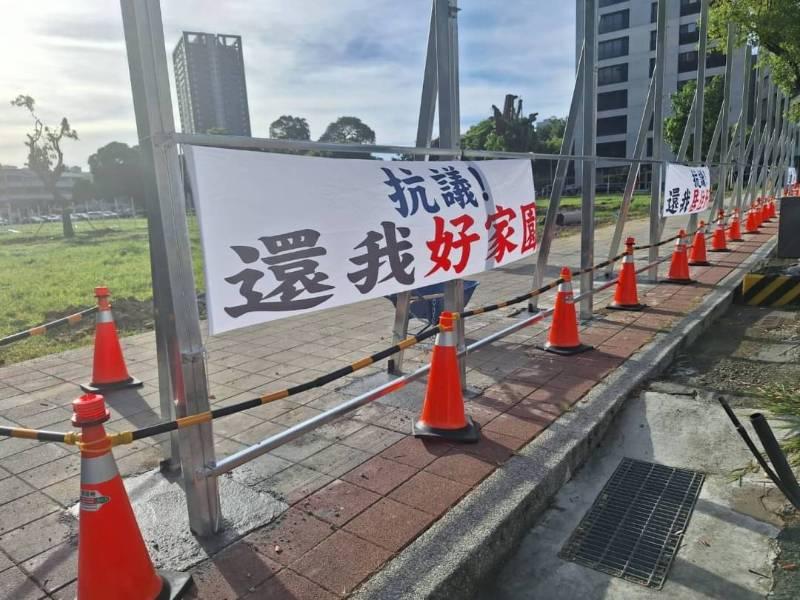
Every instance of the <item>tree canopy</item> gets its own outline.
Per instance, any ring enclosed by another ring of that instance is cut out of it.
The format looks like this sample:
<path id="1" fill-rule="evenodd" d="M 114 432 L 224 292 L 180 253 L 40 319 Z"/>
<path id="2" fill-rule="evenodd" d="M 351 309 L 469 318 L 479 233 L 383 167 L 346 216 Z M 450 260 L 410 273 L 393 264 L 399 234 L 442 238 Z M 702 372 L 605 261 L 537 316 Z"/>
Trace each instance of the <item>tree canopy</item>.
<path id="1" fill-rule="evenodd" d="M 28 150 L 26 165 L 37 175 L 62 209 L 62 221 L 64 237 L 73 237 L 74 233 L 68 204 L 57 188 L 57 182 L 65 170 L 62 142 L 67 139 L 78 140 L 78 134 L 71 126 L 67 118 L 63 116 L 58 127 L 51 127 L 45 124 L 36 113 L 34 98 L 28 95 L 19 95 L 10 102 L 14 106 L 25 108 L 29 113 L 33 121 L 33 131 L 25 135 L 27 139 L 24 143 Z"/>
<path id="2" fill-rule="evenodd" d="M 288 115 L 283 115 L 270 124 L 269 129 L 269 134 L 270 138 L 278 139 L 306 141 L 310 140 L 310 129 L 307 121 L 305 118 Z"/>
<path id="3" fill-rule="evenodd" d="M 688 81 L 680 90 L 672 94 L 672 114 L 664 120 L 664 138 L 671 148 L 673 153 L 677 154 L 689 114 L 696 87 L 696 81 Z M 707 156 L 717 119 L 722 107 L 724 93 L 723 78 L 715 75 L 705 87 L 703 125 L 703 137 L 702 156 Z M 687 157 L 693 156 L 693 138 L 688 145 Z"/>
<path id="4" fill-rule="evenodd" d="M 320 142 L 363 144 L 374 144 L 376 139 L 375 132 L 358 118 L 350 116 L 343 116 L 328 125 L 325 131 L 319 139 Z"/>
<path id="5" fill-rule="evenodd" d="M 719 41 L 722 48 L 726 47 L 729 22 L 738 26 L 736 43 L 740 45 L 748 41 L 759 46 L 759 60 L 771 68 L 773 79 L 785 93 L 794 98 L 800 95 L 800 3 L 796 0 L 717 0 L 711 5 L 710 16 L 710 37 Z M 800 120 L 800 103 L 794 102 L 791 111 L 791 118 L 796 121 Z"/>
<path id="6" fill-rule="evenodd" d="M 121 142 L 112 142 L 100 148 L 87 159 L 94 179 L 94 184 L 97 196 L 109 200 L 120 197 L 133 198 L 135 202 L 142 204 L 144 196 L 144 189 L 142 181 L 142 156 L 138 146 L 130 146 Z"/>

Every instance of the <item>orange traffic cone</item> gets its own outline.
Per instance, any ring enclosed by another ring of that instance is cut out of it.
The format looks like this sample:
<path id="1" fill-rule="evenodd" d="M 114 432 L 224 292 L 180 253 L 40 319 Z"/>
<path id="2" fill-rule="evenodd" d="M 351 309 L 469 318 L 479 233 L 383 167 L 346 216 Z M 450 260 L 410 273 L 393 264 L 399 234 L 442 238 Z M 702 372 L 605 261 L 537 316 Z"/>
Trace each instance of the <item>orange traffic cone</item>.
<path id="1" fill-rule="evenodd" d="M 748 212 L 746 221 L 745 226 L 745 233 L 750 234 L 759 234 L 758 225 L 755 214 L 755 206 L 751 204 L 751 206 Z"/>
<path id="2" fill-rule="evenodd" d="M 688 260 L 685 243 L 684 244 L 685 233 L 682 228 L 679 232 L 668 273 L 668 277 L 665 281 L 669 283 L 686 284 L 694 283 L 690 277 Z"/>
<path id="3" fill-rule="evenodd" d="M 82 428 L 77 598 L 81 600 L 149 600 L 179 598 L 191 579 L 183 574 L 159 574 L 154 568 L 135 518 L 130 502 L 111 451 L 111 445 L 102 424 L 111 417 L 101 395 L 88 394 L 74 400 L 72 421 L 75 426 Z"/>
<path id="4" fill-rule="evenodd" d="M 769 221 L 768 207 L 767 204 L 768 200 L 764 199 L 760 207 L 759 216 L 759 223 L 762 224 L 765 222 Z"/>
<path id="5" fill-rule="evenodd" d="M 711 252 L 727 252 L 731 251 L 726 247 L 725 226 L 725 218 L 724 211 L 720 209 L 716 227 L 712 237 Z M 690 262 L 691 265 L 696 263 Z"/>
<path id="6" fill-rule="evenodd" d="M 770 218 L 774 218 L 777 216 L 776 205 L 776 201 L 774 197 L 770 199 L 769 206 L 769 214 Z"/>
<path id="7" fill-rule="evenodd" d="M 591 346 L 585 345 L 580 342 L 577 324 L 577 316 L 575 311 L 571 281 L 571 272 L 568 267 L 563 267 L 559 276 L 563 281 L 558 287 L 553 314 L 551 328 L 548 336 L 548 340 L 544 347 L 546 351 L 561 355 L 571 355 L 591 350 Z"/>
<path id="8" fill-rule="evenodd" d="M 711 264 L 707 259 L 705 238 L 706 232 L 706 224 L 701 220 L 694 237 L 689 259 L 689 265 L 696 266 L 707 266 Z M 725 226 L 719 224 L 714 234 L 713 239 L 715 242 L 720 232 L 720 228 Z M 724 228 L 721 231 L 723 247 L 724 245 Z"/>
<path id="9" fill-rule="evenodd" d="M 415 437 L 428 437 L 460 442 L 473 443 L 479 441 L 479 429 L 469 416 L 465 414 L 459 367 L 458 362 L 454 329 L 454 322 L 459 316 L 451 312 L 442 312 L 439 323 L 440 331 L 436 338 L 432 356 L 427 388 L 420 418 L 413 426 L 412 432 Z"/>
<path id="10" fill-rule="evenodd" d="M 615 290 L 614 300 L 608 309 L 635 311 L 641 310 L 646 307 L 639 302 L 634 261 L 634 247 L 635 241 L 633 237 L 629 237 L 626 241 L 626 250 L 622 262 Z"/>
<path id="11" fill-rule="evenodd" d="M 734 211 L 728 231 L 728 240 L 734 242 L 743 241 L 740 224 L 739 213 L 739 208 L 733 210 Z"/>
<path id="12" fill-rule="evenodd" d="M 142 382 L 130 376 L 128 372 L 118 338 L 109 300 L 110 293 L 107 287 L 97 287 L 94 292 L 98 300 L 98 310 L 96 318 L 96 326 L 92 381 L 87 384 L 81 384 L 80 388 L 87 392 L 109 391 L 132 387 L 142 386 Z"/>

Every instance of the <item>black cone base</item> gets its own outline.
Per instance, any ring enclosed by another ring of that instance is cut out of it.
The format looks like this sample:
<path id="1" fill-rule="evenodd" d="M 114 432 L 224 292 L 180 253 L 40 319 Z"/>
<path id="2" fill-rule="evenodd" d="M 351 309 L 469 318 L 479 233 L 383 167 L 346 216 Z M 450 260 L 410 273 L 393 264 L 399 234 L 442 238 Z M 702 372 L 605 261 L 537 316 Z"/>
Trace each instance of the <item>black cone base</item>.
<path id="1" fill-rule="evenodd" d="M 731 250 L 727 248 L 723 249 L 710 249 L 709 252 L 719 253 L 730 252 L 731 252 Z M 690 265 L 695 265 L 701 263 L 690 263 Z M 702 264 L 708 265 L 711 263 L 704 263 Z M 735 240 L 730 240 L 733 241 Z"/>
<path id="2" fill-rule="evenodd" d="M 183 597 L 189 590 L 192 585 L 191 575 L 182 572 L 164 571 L 159 570 L 158 572 L 163 582 L 163 586 L 161 591 L 155 600 L 178 600 Z"/>
<path id="3" fill-rule="evenodd" d="M 740 238 L 742 237 L 734 239 L 731 238 L 729 241 L 732 242 L 740 242 L 744 241 L 744 238 Z M 728 251 L 730 251 L 729 249 Z"/>
<path id="4" fill-rule="evenodd" d="M 594 346 L 582 344 L 572 347 L 567 347 L 553 346 L 548 343 L 539 347 L 548 352 L 563 356 L 568 356 L 586 352 L 593 349 Z"/>
<path id="5" fill-rule="evenodd" d="M 84 392 L 91 393 L 104 393 L 123 389 L 143 386 L 143 382 L 130 376 L 129 379 L 109 384 L 98 384 L 93 382 L 85 384 L 81 384 L 80 387 Z"/>
<path id="6" fill-rule="evenodd" d="M 690 267 L 691 266 L 709 266 L 712 264 L 708 261 L 698 261 L 694 262 L 689 262 Z M 720 251 L 729 251 L 727 250 L 717 250 Z M 709 250 L 712 251 L 714 250 Z"/>
<path id="7" fill-rule="evenodd" d="M 474 422 L 470 416 L 466 416 L 467 425 L 463 428 L 459 429 L 443 429 L 431 427 L 420 420 L 413 424 L 412 429 L 412 433 L 414 437 L 439 439 L 456 442 L 465 443 L 477 443 L 480 437 L 479 428 Z"/>
<path id="8" fill-rule="evenodd" d="M 661 283 L 668 283 L 680 285 L 689 285 L 695 283 L 695 280 L 689 279 L 671 279 L 667 279 L 661 280 Z"/>
<path id="9" fill-rule="evenodd" d="M 641 311 L 648 306 L 644 304 L 626 305 L 611 304 L 606 307 L 610 310 L 631 311 Z"/>

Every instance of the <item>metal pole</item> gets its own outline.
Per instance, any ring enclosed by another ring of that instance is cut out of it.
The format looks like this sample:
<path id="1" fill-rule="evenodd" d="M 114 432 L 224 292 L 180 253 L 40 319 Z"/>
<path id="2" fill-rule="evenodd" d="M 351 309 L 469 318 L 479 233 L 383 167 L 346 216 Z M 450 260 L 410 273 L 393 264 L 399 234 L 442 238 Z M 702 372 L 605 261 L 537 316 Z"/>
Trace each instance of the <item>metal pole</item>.
<path id="1" fill-rule="evenodd" d="M 748 44 L 745 48 L 743 85 L 742 89 L 741 114 L 737 125 L 738 141 L 737 174 L 735 192 L 735 206 L 737 210 L 741 210 L 743 199 L 743 184 L 745 159 L 747 150 L 745 146 L 745 139 L 750 103 L 750 95 L 749 91 L 752 73 L 752 50 Z"/>
<path id="2" fill-rule="evenodd" d="M 541 287 L 546 270 L 551 246 L 555 235 L 556 219 L 558 212 L 566 174 L 570 160 L 566 158 L 559 158 L 557 165 L 544 225 L 543 232 L 538 251 L 536 263 L 534 267 L 534 289 Z M 569 154 L 574 141 L 575 127 L 582 101 L 584 49 L 582 48 L 578 59 L 575 82 L 568 116 L 560 150 L 561 155 Z M 528 308 L 529 313 L 537 311 L 539 297 L 536 296 L 529 301 Z"/>
<path id="3" fill-rule="evenodd" d="M 583 147 L 582 154 L 594 157 L 596 153 L 595 141 L 596 127 L 596 37 L 597 22 L 596 14 L 596 0 L 584 0 L 584 55 L 582 143 Z M 581 227 L 581 250 L 580 263 L 581 269 L 587 269 L 594 264 L 594 208 L 596 160 L 590 159 L 583 162 L 582 181 Z M 580 302 L 580 319 L 591 319 L 593 311 L 593 296 L 587 296 Z M 592 272 L 581 274 L 580 280 L 581 292 L 592 289 L 594 277 Z"/>
<path id="4" fill-rule="evenodd" d="M 207 411 L 209 407 L 205 365 L 192 263 L 178 153 L 175 145 L 155 143 L 164 133 L 175 132 L 163 31 L 159 0 L 121 0 L 121 6 L 139 141 L 145 164 L 143 171 L 148 205 L 148 221 L 153 279 L 160 390 L 163 418 L 183 417 Z M 220 527 L 219 493 L 216 478 L 198 475 L 206 465 L 215 463 L 211 422 L 177 431 L 177 445 L 173 439 L 173 451 L 178 449 L 191 529 L 198 535 L 211 535 Z"/>
<path id="5" fill-rule="evenodd" d="M 762 61 L 758 61 L 759 67 L 757 85 L 756 107 L 752 134 L 753 142 L 753 152 L 748 176 L 747 193 L 745 199 L 745 206 L 749 206 L 753 201 L 755 197 L 755 192 L 759 166 L 766 132 L 766 127 L 761 125 L 764 118 L 764 98 L 767 98 L 767 107 L 766 114 L 768 114 L 772 96 L 771 96 L 768 71 L 762 70 Z"/>
<path id="6" fill-rule="evenodd" d="M 436 3 L 432 3 L 424 74 L 415 147 L 429 147 L 431 143 L 436 106 L 436 98 L 438 89 L 436 43 Z M 410 292 L 402 292 L 397 295 L 394 321 L 393 326 L 393 345 L 407 337 L 410 312 Z M 404 354 L 402 350 L 388 359 L 388 373 L 396 375 L 402 373 Z M 416 155 L 416 160 L 426 160 L 430 155 Z"/>
<path id="7" fill-rule="evenodd" d="M 727 191 L 727 177 L 728 173 L 726 159 L 728 155 L 729 143 L 729 128 L 730 108 L 732 85 L 732 69 L 734 45 L 734 37 L 736 29 L 732 23 L 728 23 L 728 37 L 726 59 L 724 86 L 724 96 L 722 110 L 722 119 L 720 133 L 720 158 L 719 177 L 717 191 L 716 200 L 712 209 L 712 217 L 715 209 L 724 209 L 725 203 L 725 195 Z"/>
<path id="8" fill-rule="evenodd" d="M 698 53 L 698 64 L 696 84 L 696 105 L 693 141 L 693 154 L 692 158 L 695 163 L 701 163 L 702 157 L 704 114 L 705 73 L 706 63 L 706 54 L 708 23 L 708 10 L 709 0 L 701 0 L 700 23 Z M 688 230 L 693 231 L 697 228 L 698 214 L 691 214 L 688 223 Z M 726 63 L 732 61 L 732 55 L 727 55 Z"/>
<path id="9" fill-rule="evenodd" d="M 440 146 L 459 149 L 460 145 L 460 116 L 458 102 L 458 75 L 457 0 L 434 0 L 435 6 L 438 94 Z M 444 297 L 444 307 L 446 311 L 459 312 L 464 311 L 464 284 L 462 279 L 455 279 L 445 284 Z M 462 351 L 465 346 L 465 333 L 463 320 L 457 320 L 455 326 L 457 350 Z M 466 361 L 460 358 L 459 363 L 462 387 L 466 387 Z"/>
<path id="10" fill-rule="evenodd" d="M 772 115 L 767 127 L 769 131 L 766 144 L 764 151 L 764 167 L 762 170 L 758 185 L 761 189 L 761 196 L 766 196 L 766 184 L 771 168 L 772 154 L 774 142 L 778 129 L 781 110 L 782 98 L 782 94 L 777 85 L 773 87 L 775 91 Z"/>
<path id="11" fill-rule="evenodd" d="M 653 145 L 653 159 L 661 161 L 663 154 L 663 114 L 664 76 L 666 52 L 666 28 L 667 0 L 658 0 L 656 47 L 656 62 L 654 76 L 656 78 L 654 108 Z M 655 163 L 652 168 L 651 187 L 650 220 L 650 244 L 657 244 L 660 240 L 660 220 L 662 177 L 663 164 Z M 659 248 L 653 245 L 648 251 L 648 262 L 653 263 L 658 259 Z M 649 279 L 654 282 L 658 280 L 658 265 L 654 265 L 649 272 Z"/>
<path id="12" fill-rule="evenodd" d="M 689 140 L 691 139 L 696 123 L 701 122 L 697 117 L 698 113 L 698 90 L 695 90 L 695 92 L 680 143 L 676 158 L 677 162 L 682 162 L 685 160 L 688 149 Z"/>
<path id="13" fill-rule="evenodd" d="M 608 255 L 609 260 L 618 254 L 619 248 L 633 195 L 636 182 L 640 169 L 640 164 L 633 161 L 630 165 L 624 190 L 620 211 L 617 218 Z M 648 93 L 645 102 L 632 157 L 636 159 L 641 157 L 646 146 L 646 137 L 648 132 L 650 120 L 653 114 L 655 77 L 651 77 Z M 605 273 L 607 278 L 611 276 L 615 268 L 615 264 L 609 264 Z"/>

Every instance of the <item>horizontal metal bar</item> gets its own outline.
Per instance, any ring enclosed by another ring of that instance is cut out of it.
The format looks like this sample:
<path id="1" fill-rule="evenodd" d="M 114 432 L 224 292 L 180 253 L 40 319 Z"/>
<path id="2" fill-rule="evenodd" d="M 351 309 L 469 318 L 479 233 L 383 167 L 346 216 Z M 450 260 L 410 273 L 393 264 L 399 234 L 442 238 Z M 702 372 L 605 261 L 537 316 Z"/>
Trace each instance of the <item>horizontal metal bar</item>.
<path id="1" fill-rule="evenodd" d="M 219 476 L 245 463 L 357 409 L 375 400 L 404 387 L 409 383 L 423 376 L 429 372 L 431 365 L 427 365 L 411 373 L 394 379 L 301 423 L 297 424 L 282 432 L 242 450 L 206 467 L 205 476 Z M 465 356 L 509 335 L 548 317 L 555 309 L 549 308 L 509 326 L 497 332 L 470 344 L 458 356 Z M 599 287 L 575 296 L 574 301 L 614 286 L 617 281 L 612 281 Z M 635 271 L 639 273 L 670 258 L 668 255 Z"/>
<path id="2" fill-rule="evenodd" d="M 206 468 L 205 476 L 219 476 L 269 451 L 293 440 L 309 432 L 375 400 L 399 389 L 428 373 L 431 365 L 427 365 L 409 374 L 399 377 L 296 425 L 282 432 L 227 457 Z M 518 322 L 494 334 L 470 344 L 459 356 L 463 356 L 475 351 L 493 342 L 547 317 L 552 313 L 554 309 L 548 309 Z"/>
<path id="3" fill-rule="evenodd" d="M 626 164 L 631 163 L 666 163 L 667 161 L 644 158 L 637 159 L 624 157 L 590 156 L 570 154 L 566 155 L 558 154 L 527 152 L 515 152 L 480 150 L 453 148 L 432 148 L 408 146 L 330 143 L 223 135 L 172 133 L 160 137 L 155 143 L 160 144 L 182 144 L 211 147 L 252 150 L 339 152 L 361 154 L 401 154 L 467 158 L 497 158 L 539 160 L 556 160 L 563 159 L 600 161 Z M 684 161 L 678 164 L 692 165 L 705 164 L 691 161 Z M 712 166 L 736 163 L 711 163 Z"/>

